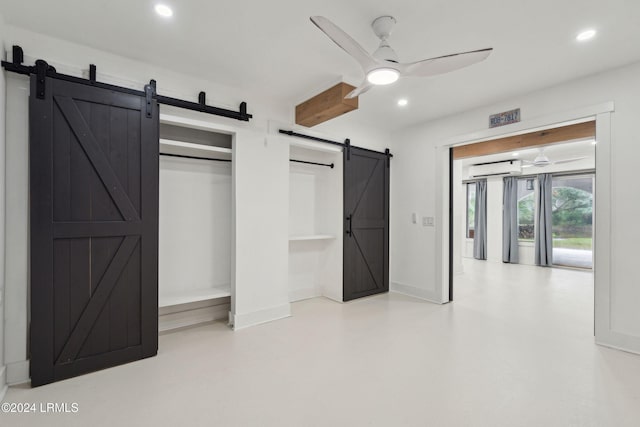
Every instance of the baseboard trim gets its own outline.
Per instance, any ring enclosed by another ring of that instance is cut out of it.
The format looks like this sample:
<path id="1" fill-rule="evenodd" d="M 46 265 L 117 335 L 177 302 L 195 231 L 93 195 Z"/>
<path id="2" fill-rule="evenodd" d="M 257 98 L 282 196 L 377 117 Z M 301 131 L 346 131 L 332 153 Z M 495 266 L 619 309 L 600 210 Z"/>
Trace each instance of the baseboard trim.
<path id="1" fill-rule="evenodd" d="M 0 369 L 0 401 L 1 403 L 6 395 L 7 388 L 8 390 L 6 379 L 6 366 L 2 366 Z"/>
<path id="2" fill-rule="evenodd" d="M 234 315 L 233 326 L 234 330 L 237 330 L 256 325 L 292 316 L 291 315 L 291 310 L 290 303 L 286 303 L 278 306 L 265 309 L 253 312 Z"/>
<path id="3" fill-rule="evenodd" d="M 389 291 L 424 300 L 432 303 L 439 304 L 444 304 L 444 302 L 438 300 L 432 291 L 417 287 L 396 282 L 391 282 Z"/>
<path id="4" fill-rule="evenodd" d="M 6 366 L 6 383 L 9 385 L 14 385 L 23 383 L 31 381 L 30 380 L 29 370 L 30 366 L 30 360 L 26 360 L 22 361 L 9 363 Z"/>
<path id="5" fill-rule="evenodd" d="M 638 350 L 634 348 L 630 348 L 622 347 L 617 345 L 611 344 L 596 340 L 596 344 L 601 346 L 628 353 L 638 355 L 640 355 L 640 350 Z"/>
<path id="6" fill-rule="evenodd" d="M 299 289 L 293 290 L 289 292 L 289 301 L 294 302 L 303 300 L 317 297 L 322 296 L 322 294 L 319 288 L 305 288 L 303 289 Z"/>

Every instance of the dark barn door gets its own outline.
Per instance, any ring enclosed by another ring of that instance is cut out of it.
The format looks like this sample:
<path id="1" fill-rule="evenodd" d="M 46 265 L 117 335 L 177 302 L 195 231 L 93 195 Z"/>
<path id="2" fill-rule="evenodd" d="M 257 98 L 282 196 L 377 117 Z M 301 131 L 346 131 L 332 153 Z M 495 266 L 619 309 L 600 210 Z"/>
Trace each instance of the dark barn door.
<path id="1" fill-rule="evenodd" d="M 31 77 L 30 116 L 31 334 L 30 344 L 32 385 L 37 386 L 157 354 L 158 331 L 157 326 L 158 175 L 158 106 L 154 100 L 151 105 L 151 117 L 147 117 L 146 100 L 142 97 L 46 77 L 44 100 L 36 96 L 36 76 Z"/>
<path id="2" fill-rule="evenodd" d="M 352 147 L 345 149 L 344 174 L 344 205 L 345 215 L 343 300 L 347 301 L 366 296 L 389 291 L 389 158 L 385 154 Z"/>

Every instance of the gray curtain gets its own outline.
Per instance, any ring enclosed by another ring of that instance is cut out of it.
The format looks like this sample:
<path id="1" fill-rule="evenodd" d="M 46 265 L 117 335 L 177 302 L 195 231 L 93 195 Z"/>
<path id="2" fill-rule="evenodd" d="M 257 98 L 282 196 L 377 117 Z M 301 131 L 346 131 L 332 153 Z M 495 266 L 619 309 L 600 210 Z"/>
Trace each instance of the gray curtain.
<path id="1" fill-rule="evenodd" d="M 474 220 L 474 258 L 482 260 L 486 260 L 487 248 L 487 196 L 486 192 L 487 188 L 487 180 L 478 180 L 476 184 L 475 213 Z"/>
<path id="2" fill-rule="evenodd" d="M 553 264 L 552 215 L 552 174 L 539 174 L 537 179 L 538 185 L 537 205 L 535 235 L 535 261 L 536 265 L 545 266 L 550 266 Z"/>
<path id="3" fill-rule="evenodd" d="M 518 227 L 518 204 L 517 195 L 518 179 L 515 177 L 504 177 L 503 204 L 503 225 L 502 260 L 506 263 L 518 263 L 519 260 L 518 243 L 519 232 Z"/>

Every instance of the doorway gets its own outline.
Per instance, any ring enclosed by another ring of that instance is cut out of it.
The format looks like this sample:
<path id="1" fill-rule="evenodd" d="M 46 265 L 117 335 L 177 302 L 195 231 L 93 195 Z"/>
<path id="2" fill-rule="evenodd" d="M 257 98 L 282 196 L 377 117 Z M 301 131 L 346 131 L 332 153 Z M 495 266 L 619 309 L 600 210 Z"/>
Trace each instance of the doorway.
<path id="1" fill-rule="evenodd" d="M 558 266 L 588 269 L 593 269 L 593 218 L 595 173 L 589 174 L 578 174 L 554 175 L 552 181 L 553 194 L 552 199 L 553 264 Z"/>
<path id="2" fill-rule="evenodd" d="M 517 223 L 514 227 L 516 244 L 520 257 L 507 263 L 535 265 L 536 231 L 539 222 L 537 203 L 538 176 L 547 175 L 552 182 L 552 214 L 549 221 L 555 259 L 549 266 L 573 267 L 588 271 L 593 268 L 595 161 L 595 121 L 559 128 L 450 148 L 451 188 L 449 267 L 449 300 L 452 301 L 456 275 L 464 270 L 463 259 L 474 259 L 474 243 L 478 235 L 487 235 L 485 262 L 494 262 L 499 267 L 503 261 L 503 190 L 505 177 L 511 177 L 513 184 L 517 189 Z M 480 229 L 487 232 L 478 233 L 478 224 L 473 222 L 477 207 L 476 181 L 484 181 L 487 189 L 483 196 L 487 211 L 482 215 L 487 221 Z M 561 135 L 571 135 L 574 130 L 572 139 L 563 139 Z M 555 140 L 548 140 L 548 135 L 559 135 Z"/>

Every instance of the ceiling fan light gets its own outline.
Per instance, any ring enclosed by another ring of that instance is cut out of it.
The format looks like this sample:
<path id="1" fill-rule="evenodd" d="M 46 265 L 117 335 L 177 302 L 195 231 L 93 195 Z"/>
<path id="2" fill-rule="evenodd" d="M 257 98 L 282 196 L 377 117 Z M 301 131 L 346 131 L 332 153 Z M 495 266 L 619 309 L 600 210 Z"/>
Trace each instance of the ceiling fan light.
<path id="1" fill-rule="evenodd" d="M 582 41 L 586 41 L 592 39 L 596 34 L 596 30 L 592 29 L 588 29 L 579 33 L 576 37 L 576 40 L 582 42 Z"/>
<path id="2" fill-rule="evenodd" d="M 370 71 L 367 75 L 367 81 L 374 85 L 386 85 L 391 84 L 397 81 L 399 77 L 399 72 L 392 68 L 380 68 Z"/>
<path id="3" fill-rule="evenodd" d="M 168 18 L 172 16 L 173 16 L 173 11 L 169 6 L 162 4 L 156 4 L 154 8 L 157 14 L 163 17 Z"/>

